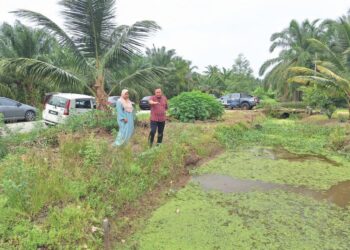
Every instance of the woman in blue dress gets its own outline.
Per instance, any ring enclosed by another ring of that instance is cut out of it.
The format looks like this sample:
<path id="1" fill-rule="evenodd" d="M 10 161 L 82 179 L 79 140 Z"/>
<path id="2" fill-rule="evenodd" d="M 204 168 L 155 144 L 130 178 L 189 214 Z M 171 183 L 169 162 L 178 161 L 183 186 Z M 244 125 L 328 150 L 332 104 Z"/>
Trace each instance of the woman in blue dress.
<path id="1" fill-rule="evenodd" d="M 124 89 L 121 94 L 121 96 L 117 102 L 116 106 L 117 112 L 117 117 L 118 121 L 119 129 L 118 135 L 115 142 L 115 146 L 120 146 L 126 144 L 130 139 L 134 131 L 134 118 L 132 102 L 130 101 L 129 96 L 128 90 Z"/>

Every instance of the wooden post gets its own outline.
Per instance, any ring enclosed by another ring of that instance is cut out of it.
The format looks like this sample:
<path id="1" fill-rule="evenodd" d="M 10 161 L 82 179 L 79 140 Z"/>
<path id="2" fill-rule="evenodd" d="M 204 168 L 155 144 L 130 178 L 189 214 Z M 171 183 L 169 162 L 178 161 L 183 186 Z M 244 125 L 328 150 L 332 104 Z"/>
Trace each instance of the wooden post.
<path id="1" fill-rule="evenodd" d="M 103 221 L 104 240 L 104 248 L 105 250 L 109 250 L 111 249 L 110 242 L 110 226 L 109 222 L 107 218 L 106 217 Z"/>

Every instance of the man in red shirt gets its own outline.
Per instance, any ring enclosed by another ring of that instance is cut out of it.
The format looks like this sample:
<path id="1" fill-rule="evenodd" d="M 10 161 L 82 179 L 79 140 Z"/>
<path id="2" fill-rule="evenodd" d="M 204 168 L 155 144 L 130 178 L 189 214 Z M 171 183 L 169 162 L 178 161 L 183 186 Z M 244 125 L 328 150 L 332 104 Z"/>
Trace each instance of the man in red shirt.
<path id="1" fill-rule="evenodd" d="M 161 144 L 163 139 L 163 134 L 165 126 L 166 116 L 166 112 L 168 108 L 168 104 L 167 99 L 162 93 L 162 90 L 159 88 L 155 90 L 155 95 L 150 98 L 149 103 L 151 107 L 151 131 L 149 137 L 149 143 L 151 147 L 152 147 L 154 140 L 155 135 L 158 129 L 158 132 L 157 145 Z"/>

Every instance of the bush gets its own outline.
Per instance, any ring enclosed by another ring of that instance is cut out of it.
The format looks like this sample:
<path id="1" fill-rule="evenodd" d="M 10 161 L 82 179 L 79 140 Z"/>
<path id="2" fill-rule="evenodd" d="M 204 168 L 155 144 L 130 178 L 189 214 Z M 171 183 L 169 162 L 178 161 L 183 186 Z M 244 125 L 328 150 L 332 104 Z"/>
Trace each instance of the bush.
<path id="1" fill-rule="evenodd" d="M 169 111 L 171 116 L 183 122 L 192 122 L 196 120 L 201 120 L 216 119 L 221 117 L 224 113 L 224 109 L 221 104 L 221 103 L 217 101 L 214 97 L 204 93 L 195 91 L 193 92 L 185 92 L 174 98 L 170 101 L 170 107 Z"/>
<path id="2" fill-rule="evenodd" d="M 284 108 L 295 109 L 305 109 L 307 108 L 307 104 L 303 102 L 282 102 L 284 103 L 280 103 L 280 107 Z"/>
<path id="3" fill-rule="evenodd" d="M 338 116 L 338 120 L 340 123 L 344 123 L 348 121 L 348 116 L 347 115 L 339 114 Z"/>
<path id="4" fill-rule="evenodd" d="M 328 119 L 331 119 L 334 112 L 335 112 L 336 108 L 334 99 L 336 99 L 325 89 L 323 89 L 316 86 L 312 86 L 314 87 L 306 87 L 300 88 L 303 90 L 305 103 L 309 106 L 313 108 L 320 108 L 323 113 L 327 115 Z"/>
<path id="5" fill-rule="evenodd" d="M 71 132 L 80 131 L 86 129 L 99 128 L 103 128 L 110 132 L 114 129 L 118 129 L 116 114 L 112 112 L 110 112 L 112 113 L 95 110 L 94 111 L 85 113 L 80 115 L 77 115 L 69 117 L 69 118 L 65 124 L 61 125 L 62 130 Z"/>
<path id="6" fill-rule="evenodd" d="M 342 150 L 345 145 L 347 139 L 346 136 L 345 131 L 339 127 L 330 133 L 328 142 L 329 148 L 335 151 Z"/>

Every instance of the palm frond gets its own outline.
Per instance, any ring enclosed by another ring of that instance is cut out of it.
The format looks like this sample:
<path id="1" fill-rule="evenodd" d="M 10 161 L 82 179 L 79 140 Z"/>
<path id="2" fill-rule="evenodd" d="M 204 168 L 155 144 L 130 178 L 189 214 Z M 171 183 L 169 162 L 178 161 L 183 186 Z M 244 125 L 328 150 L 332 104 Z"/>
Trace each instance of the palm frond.
<path id="1" fill-rule="evenodd" d="M 315 76 L 296 76 L 289 78 L 288 81 L 289 84 L 293 83 L 297 83 L 303 85 L 319 84 L 326 85 L 333 85 L 333 82 L 330 80 L 326 78 Z"/>
<path id="2" fill-rule="evenodd" d="M 0 67 L 5 71 L 15 71 L 16 74 L 19 74 L 24 76 L 29 77 L 34 80 L 42 80 L 51 81 L 51 83 L 58 85 L 83 85 L 84 83 L 79 79 L 70 73 L 53 65 L 38 60 L 26 58 L 17 58 L 15 59 L 2 59 L 0 62 Z"/>
<path id="3" fill-rule="evenodd" d="M 329 69 L 325 67 L 318 65 L 317 68 L 318 71 L 322 74 L 339 82 L 343 82 L 349 84 L 350 84 L 350 82 L 342 77 L 335 73 Z"/>
<path id="4" fill-rule="evenodd" d="M 282 59 L 278 57 L 279 58 L 276 58 L 270 59 L 263 63 L 264 64 L 260 67 L 259 71 L 259 75 L 261 76 L 264 75 L 267 69 L 273 65 L 280 63 L 282 60 Z"/>
<path id="5" fill-rule="evenodd" d="M 13 99 L 15 99 L 15 95 L 11 89 L 11 88 L 6 85 L 7 84 L 1 83 L 0 84 L 0 95 L 12 98 Z"/>
<path id="6" fill-rule="evenodd" d="M 329 55 L 330 59 L 332 63 L 336 64 L 339 69 L 344 70 L 344 67 L 340 59 L 339 58 L 327 45 L 316 39 L 312 38 L 307 40 L 309 41 L 311 46 L 316 49 L 322 52 L 324 52 Z"/>
<path id="7" fill-rule="evenodd" d="M 116 14 L 115 6 L 116 0 L 62 0 L 58 3 L 63 7 L 62 14 L 64 18 L 66 28 L 69 30 L 73 37 L 72 39 L 79 48 L 87 57 L 100 58 L 106 48 L 110 46 L 109 39 L 116 26 L 115 23 L 115 12 Z"/>
<path id="8" fill-rule="evenodd" d="M 313 70 L 305 67 L 293 67 L 289 68 L 289 71 L 293 73 L 293 74 L 304 75 L 313 75 L 318 73 Z"/>
<path id="9" fill-rule="evenodd" d="M 76 67 L 81 69 L 85 69 L 89 67 L 89 65 L 84 56 L 83 56 L 74 42 L 63 29 L 62 29 L 54 22 L 50 19 L 43 15 L 37 12 L 21 9 L 16 11 L 10 12 L 15 14 L 18 17 L 23 18 L 29 21 L 34 23 L 39 26 L 44 28 L 52 35 L 56 38 L 61 45 L 66 47 L 70 49 L 74 53 L 76 62 L 75 63 Z"/>
<path id="10" fill-rule="evenodd" d="M 144 46 L 143 42 L 152 34 L 161 28 L 155 22 L 151 21 L 140 21 L 131 26 L 120 26 L 117 28 L 112 36 L 112 40 L 114 41 L 114 45 L 110 48 L 103 58 L 102 65 L 107 66 L 111 64 L 117 64 L 122 63 L 129 60 L 133 56 L 138 53 L 141 53 L 141 50 Z"/>
<path id="11" fill-rule="evenodd" d="M 155 82 L 158 80 L 167 73 L 168 73 L 168 69 L 167 68 L 159 67 L 149 67 L 149 68 L 138 70 L 132 74 L 121 80 L 116 84 L 111 89 L 109 94 L 111 94 L 115 89 L 118 85 L 127 87 L 128 83 L 132 83 L 135 85 L 141 85 L 139 86 L 145 85 L 149 83 Z"/>

